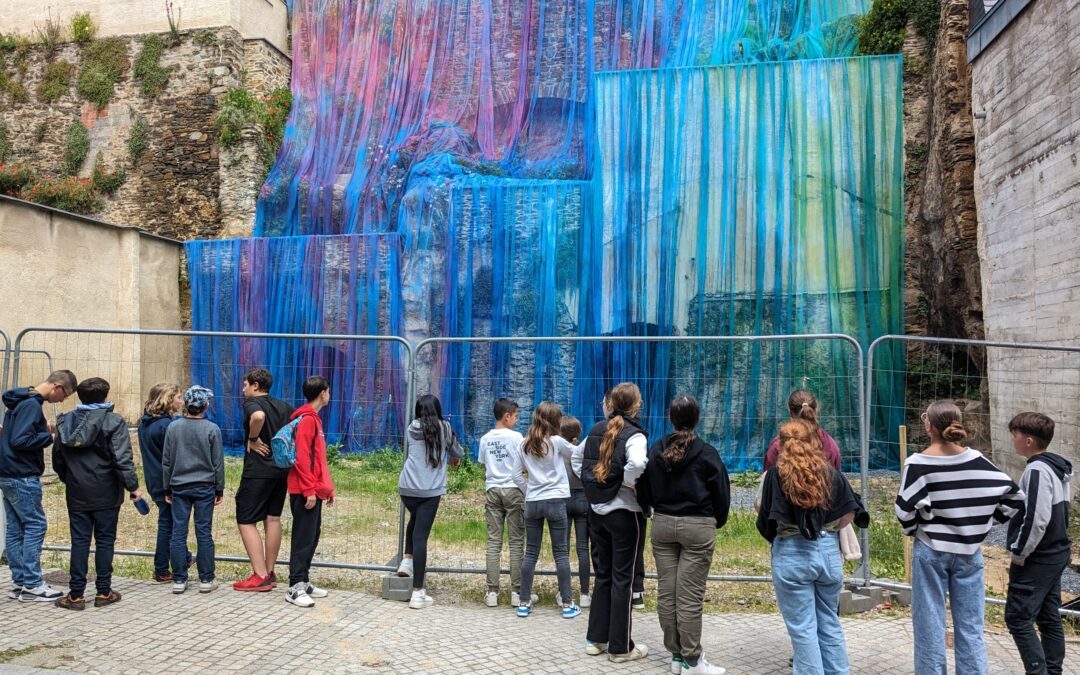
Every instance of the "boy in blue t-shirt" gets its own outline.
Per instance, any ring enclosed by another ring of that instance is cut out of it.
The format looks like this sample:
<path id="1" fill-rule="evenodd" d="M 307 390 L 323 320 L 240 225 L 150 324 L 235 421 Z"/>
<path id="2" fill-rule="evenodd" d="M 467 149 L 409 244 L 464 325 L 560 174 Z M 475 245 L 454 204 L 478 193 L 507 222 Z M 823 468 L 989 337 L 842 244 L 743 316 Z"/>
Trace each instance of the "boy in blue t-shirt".
<path id="1" fill-rule="evenodd" d="M 1065 641 L 1059 612 L 1061 575 L 1071 558 L 1071 543 L 1067 535 L 1072 465 L 1060 456 L 1046 451 L 1054 435 L 1054 423 L 1051 418 L 1036 412 L 1021 412 L 1008 423 L 1014 450 L 1028 461 L 1018 485 L 1026 496 L 1023 505 L 1008 525 L 1008 547 L 1011 554 L 1005 620 L 1019 651 L 1027 673 L 1061 674 L 1065 655 Z M 1040 629 L 1037 637 L 1033 624 Z"/>

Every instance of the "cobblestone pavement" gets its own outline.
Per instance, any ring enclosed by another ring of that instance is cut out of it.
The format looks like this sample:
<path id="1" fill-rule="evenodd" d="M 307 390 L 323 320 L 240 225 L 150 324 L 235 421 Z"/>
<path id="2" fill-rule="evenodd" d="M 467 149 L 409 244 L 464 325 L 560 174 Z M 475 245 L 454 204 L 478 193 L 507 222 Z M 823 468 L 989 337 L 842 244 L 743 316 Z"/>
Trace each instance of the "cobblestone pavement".
<path id="1" fill-rule="evenodd" d="M 554 607 L 539 607 L 529 619 L 518 619 L 508 607 L 489 608 L 477 605 L 436 606 L 423 610 L 411 610 L 405 605 L 358 592 L 334 591 L 312 609 L 299 609 L 285 602 L 283 589 L 264 594 L 236 593 L 227 584 L 204 596 L 192 589 L 182 596 L 172 596 L 168 585 L 118 578 L 113 587 L 125 596 L 119 605 L 80 612 L 63 611 L 44 603 L 20 603 L 0 598 L 0 672 L 29 672 L 34 668 L 107 673 L 293 672 L 586 673 L 666 673 L 669 662 L 654 613 L 635 613 L 635 639 L 651 646 L 648 660 L 619 666 L 583 653 L 587 615 L 564 621 Z M 781 618 L 777 614 L 707 614 L 703 639 L 709 659 L 733 673 L 789 673 L 790 646 Z M 843 619 L 853 673 L 911 673 L 912 637 L 910 619 L 880 617 Z M 1022 673 L 1011 639 L 1006 633 L 987 633 L 991 673 Z M 1080 646 L 1072 641 L 1066 673 L 1080 673 Z M 0 580 L 10 579 L 7 568 L 0 568 Z"/>

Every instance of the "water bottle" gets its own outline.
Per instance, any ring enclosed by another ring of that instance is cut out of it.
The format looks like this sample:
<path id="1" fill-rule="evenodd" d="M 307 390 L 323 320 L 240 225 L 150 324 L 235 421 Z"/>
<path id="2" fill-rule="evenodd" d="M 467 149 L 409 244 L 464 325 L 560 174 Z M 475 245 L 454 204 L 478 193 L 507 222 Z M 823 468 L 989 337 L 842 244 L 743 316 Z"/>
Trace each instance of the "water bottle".
<path id="1" fill-rule="evenodd" d="M 149 514 L 150 508 L 148 503 L 144 496 L 132 501 L 133 503 L 139 513 L 144 516 Z"/>

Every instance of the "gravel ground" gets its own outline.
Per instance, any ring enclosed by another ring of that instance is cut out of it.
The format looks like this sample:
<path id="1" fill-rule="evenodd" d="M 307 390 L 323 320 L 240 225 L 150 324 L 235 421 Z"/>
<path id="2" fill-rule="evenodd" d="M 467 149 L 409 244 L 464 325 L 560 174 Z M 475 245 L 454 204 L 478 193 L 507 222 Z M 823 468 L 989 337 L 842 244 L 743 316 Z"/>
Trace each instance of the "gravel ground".
<path id="1" fill-rule="evenodd" d="M 1080 575 L 1072 565 L 1066 567 L 1062 575 L 1061 586 L 1062 592 L 1080 596 Z M 1001 524 L 993 527 L 986 539 L 984 543 L 1004 548 L 1006 548 L 1007 538 L 1007 525 Z"/>

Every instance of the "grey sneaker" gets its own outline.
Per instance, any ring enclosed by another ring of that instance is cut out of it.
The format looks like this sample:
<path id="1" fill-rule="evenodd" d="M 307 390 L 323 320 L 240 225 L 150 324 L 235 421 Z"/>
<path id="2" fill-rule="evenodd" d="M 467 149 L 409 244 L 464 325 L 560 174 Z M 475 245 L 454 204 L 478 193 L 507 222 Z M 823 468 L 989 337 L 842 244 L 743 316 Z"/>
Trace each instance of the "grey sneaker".
<path id="1" fill-rule="evenodd" d="M 648 656 L 648 647 L 642 643 L 638 643 L 630 652 L 623 654 L 613 654 L 609 653 L 608 658 L 611 663 L 621 663 L 643 659 Z"/>
<path id="2" fill-rule="evenodd" d="M 329 592 L 325 589 L 320 588 L 308 583 L 306 587 L 305 591 L 308 596 L 312 598 L 324 598 L 328 596 Z"/>
<path id="3" fill-rule="evenodd" d="M 289 588 L 286 594 L 286 601 L 299 607 L 306 608 L 314 607 L 315 603 L 306 591 L 307 585 L 301 582 Z"/>
<path id="4" fill-rule="evenodd" d="M 212 579 L 208 581 L 200 581 L 199 586 L 199 593 L 209 593 L 213 591 L 216 587 L 216 581 Z"/>
<path id="5" fill-rule="evenodd" d="M 187 587 L 187 580 L 183 581 L 174 581 L 172 584 L 172 594 L 182 594 L 186 591 Z"/>
<path id="6" fill-rule="evenodd" d="M 23 588 L 18 598 L 20 602 L 53 602 L 64 596 L 63 592 L 54 589 L 46 583 L 36 588 Z"/>

